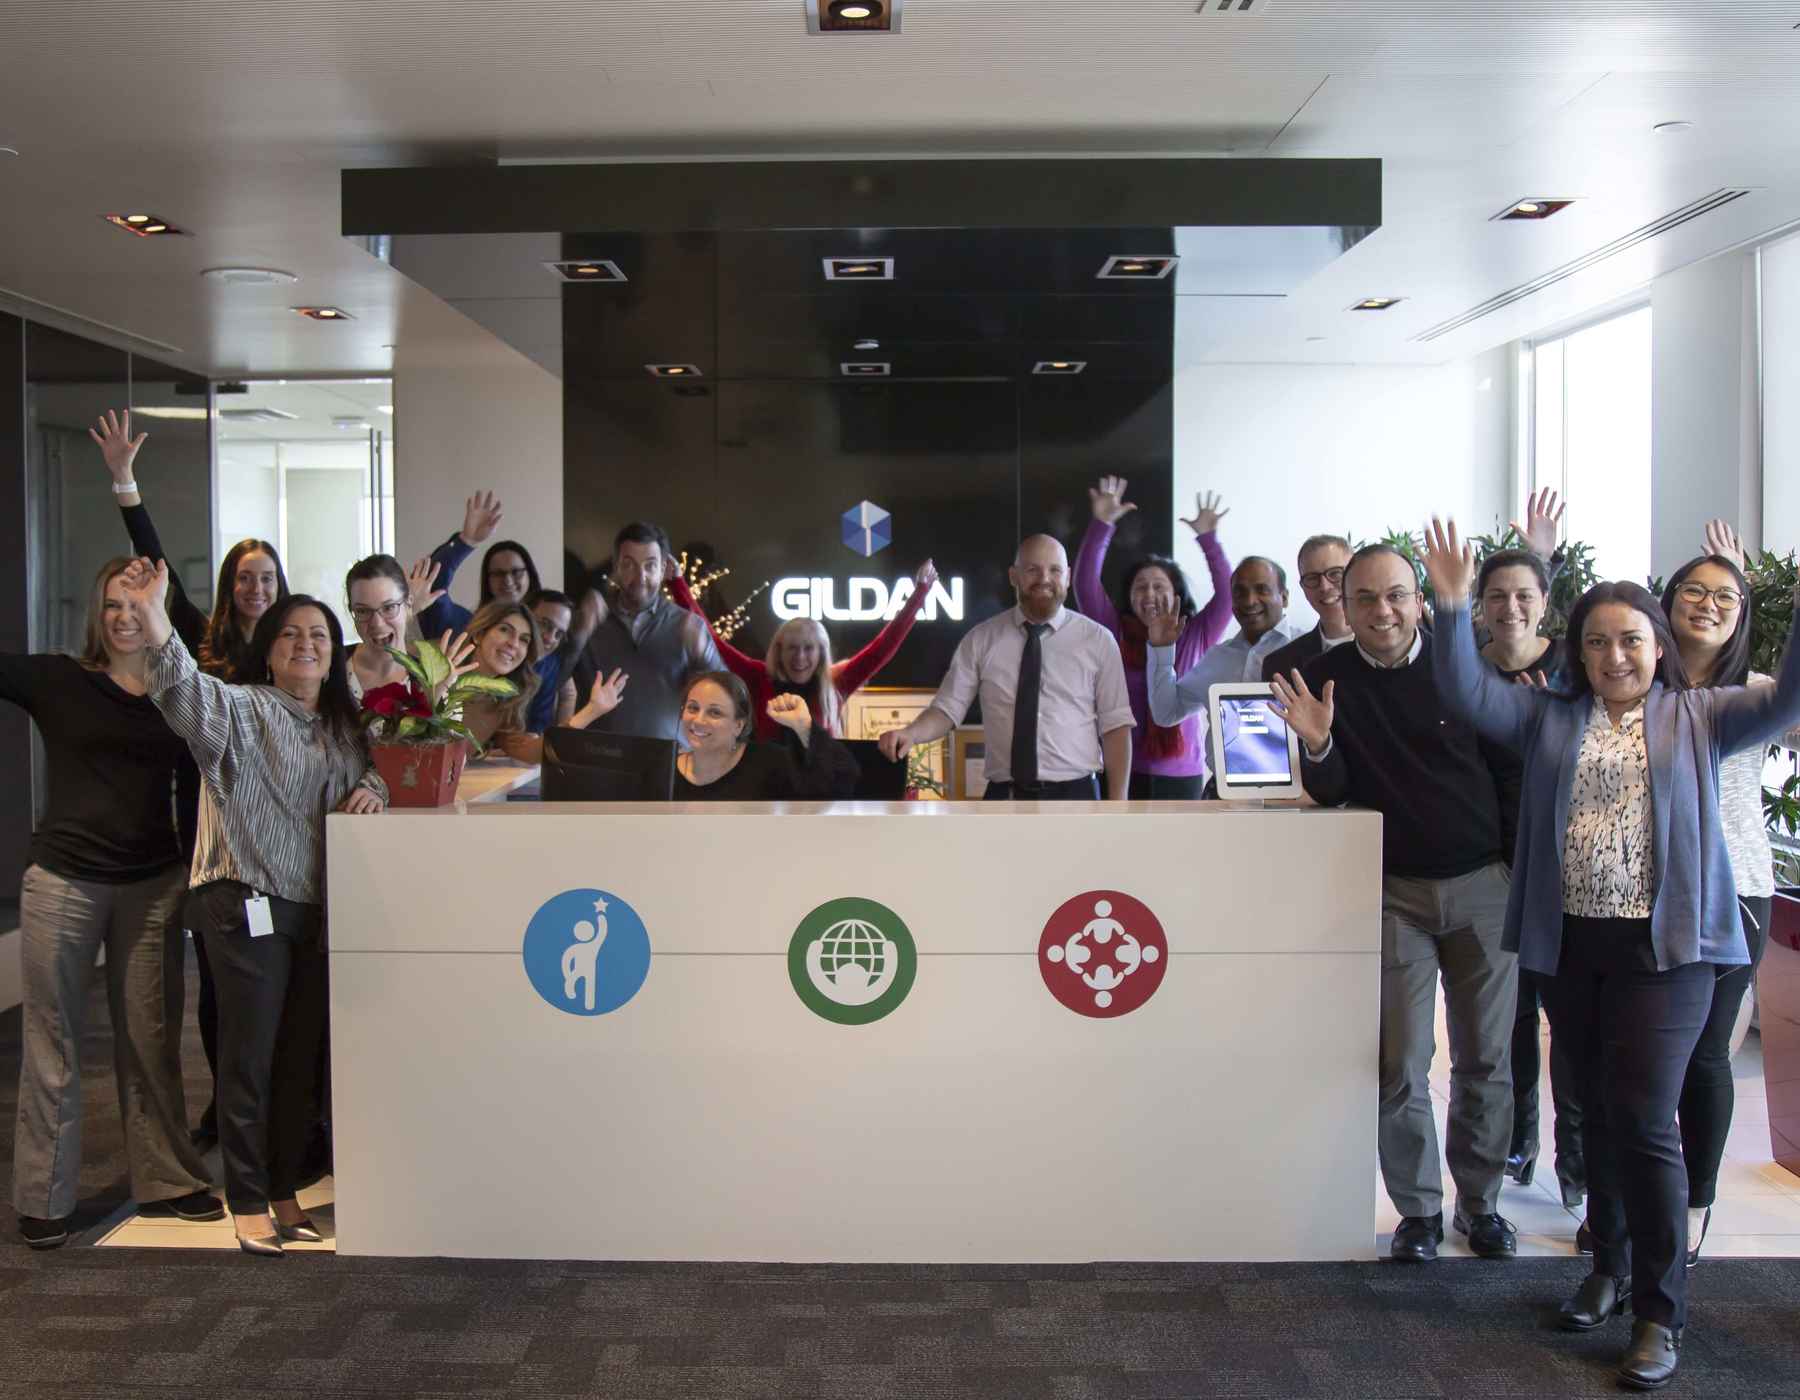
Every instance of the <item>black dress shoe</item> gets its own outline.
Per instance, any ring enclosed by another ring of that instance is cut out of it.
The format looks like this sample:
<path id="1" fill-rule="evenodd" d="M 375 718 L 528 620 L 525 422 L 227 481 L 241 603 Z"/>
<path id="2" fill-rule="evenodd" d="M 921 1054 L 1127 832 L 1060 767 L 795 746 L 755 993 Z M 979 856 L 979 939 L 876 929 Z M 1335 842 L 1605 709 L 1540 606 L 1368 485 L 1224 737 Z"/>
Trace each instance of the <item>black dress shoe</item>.
<path id="1" fill-rule="evenodd" d="M 1490 1213 L 1467 1216 L 1459 1206 L 1454 1214 L 1454 1224 L 1457 1231 L 1466 1235 L 1473 1252 L 1483 1258 L 1513 1258 L 1516 1254 L 1516 1227 L 1497 1213 Z"/>
<path id="2" fill-rule="evenodd" d="M 222 1219 L 225 1214 L 224 1204 L 219 1198 L 205 1191 L 196 1191 L 185 1196 L 142 1204 L 139 1214 L 154 1217 L 172 1216 L 186 1221 L 214 1221 Z"/>
<path id="3" fill-rule="evenodd" d="M 1595 1245 L 1595 1240 L 1588 1222 L 1585 1218 L 1578 1228 L 1575 1241 L 1578 1254 L 1589 1256 L 1594 1255 Z"/>
<path id="4" fill-rule="evenodd" d="M 1530 1186 L 1533 1180 L 1536 1164 L 1539 1154 L 1539 1146 L 1533 1145 L 1528 1151 L 1507 1156 L 1504 1170 L 1506 1176 L 1522 1186 Z"/>
<path id="5" fill-rule="evenodd" d="M 69 1238 L 65 1219 L 40 1218 L 21 1215 L 18 1219 L 20 1234 L 28 1246 L 35 1250 L 46 1250 L 61 1246 Z"/>
<path id="6" fill-rule="evenodd" d="M 1437 1246 L 1443 1239 L 1442 1212 L 1429 1217 L 1403 1217 L 1393 1234 L 1390 1249 L 1390 1258 L 1400 1262 L 1424 1262 L 1437 1259 Z"/>
<path id="7" fill-rule="evenodd" d="M 1575 1294 L 1559 1309 L 1559 1324 L 1563 1330 L 1581 1332 L 1591 1331 L 1603 1325 L 1614 1316 L 1622 1316 L 1630 1311 L 1629 1280 L 1600 1273 L 1593 1273 L 1583 1280 Z"/>
<path id="8" fill-rule="evenodd" d="M 1654 1390 L 1667 1385 L 1677 1371 L 1680 1334 L 1660 1324 L 1639 1318 L 1634 1320 L 1631 1340 L 1622 1357 L 1617 1372 L 1620 1383 L 1635 1390 Z"/>
<path id="9" fill-rule="evenodd" d="M 1585 1161 L 1579 1157 L 1568 1158 L 1558 1156 L 1556 1168 L 1562 1203 L 1566 1209 L 1579 1208 L 1585 1201 L 1586 1187 Z"/>
<path id="10" fill-rule="evenodd" d="M 1687 1252 L 1686 1259 L 1686 1267 L 1690 1269 L 1695 1268 L 1698 1264 L 1703 1243 L 1710 1225 L 1711 1206 L 1707 1206 L 1705 1210 L 1699 1237 L 1692 1242 Z"/>

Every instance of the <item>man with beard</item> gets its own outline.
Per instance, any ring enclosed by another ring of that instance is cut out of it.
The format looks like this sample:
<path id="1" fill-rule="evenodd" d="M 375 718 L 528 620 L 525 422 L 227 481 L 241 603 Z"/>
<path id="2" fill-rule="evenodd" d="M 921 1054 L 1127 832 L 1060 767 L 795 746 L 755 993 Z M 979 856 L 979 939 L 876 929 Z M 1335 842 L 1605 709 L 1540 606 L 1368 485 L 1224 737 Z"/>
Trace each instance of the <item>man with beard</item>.
<path id="1" fill-rule="evenodd" d="M 1125 800 L 1128 790 L 1133 722 L 1117 642 L 1103 626 L 1062 606 L 1069 587 L 1068 557 L 1062 545 L 1051 536 L 1037 535 L 1022 541 L 1009 574 L 1018 606 L 973 627 L 961 641 L 932 704 L 910 724 L 881 736 L 880 748 L 889 760 L 902 760 L 915 743 L 929 743 L 949 733 L 979 698 L 986 741 L 987 799 L 1084 800 L 1100 797 L 1094 774 L 1104 766 L 1108 799 Z"/>
<path id="2" fill-rule="evenodd" d="M 1345 616 L 1343 600 L 1343 572 L 1353 552 L 1349 542 L 1339 535 L 1321 534 L 1308 538 L 1300 547 L 1297 563 L 1302 592 L 1318 617 L 1317 626 L 1263 658 L 1261 679 L 1266 681 L 1304 666 L 1315 657 L 1352 639 L 1353 634 Z"/>

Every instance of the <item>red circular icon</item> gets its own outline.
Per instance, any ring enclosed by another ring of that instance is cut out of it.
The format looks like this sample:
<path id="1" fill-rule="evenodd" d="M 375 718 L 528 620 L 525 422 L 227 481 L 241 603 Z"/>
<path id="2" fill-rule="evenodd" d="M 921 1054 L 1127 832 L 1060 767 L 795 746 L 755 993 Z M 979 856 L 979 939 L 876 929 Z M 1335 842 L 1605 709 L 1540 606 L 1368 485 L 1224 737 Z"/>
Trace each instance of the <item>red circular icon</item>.
<path id="1" fill-rule="evenodd" d="M 1039 943 L 1039 970 L 1051 994 L 1068 1009 L 1090 1017 L 1109 1018 L 1124 1015 L 1143 1005 L 1160 986 L 1169 960 L 1166 938 L 1160 922 L 1146 905 L 1129 895 L 1113 890 L 1092 890 L 1072 898 L 1059 907 L 1046 924 Z"/>

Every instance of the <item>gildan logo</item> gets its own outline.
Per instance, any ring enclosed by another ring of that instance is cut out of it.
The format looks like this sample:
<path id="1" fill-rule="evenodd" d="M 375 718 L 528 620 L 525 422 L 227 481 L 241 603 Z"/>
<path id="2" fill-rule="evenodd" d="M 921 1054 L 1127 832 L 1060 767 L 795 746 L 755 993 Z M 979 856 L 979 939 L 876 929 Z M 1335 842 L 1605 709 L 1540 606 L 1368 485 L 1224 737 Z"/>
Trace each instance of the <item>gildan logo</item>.
<path id="1" fill-rule="evenodd" d="M 836 599 L 839 581 L 829 577 L 793 577 L 780 578 L 770 589 L 771 608 L 779 619 L 808 618 L 819 621 L 888 621 L 898 615 L 915 590 L 911 578 L 896 579 L 891 587 L 879 578 L 853 577 L 845 581 L 845 604 L 840 606 Z M 922 621 L 935 621 L 941 613 L 950 621 L 961 621 L 964 616 L 964 580 L 959 577 L 934 583 L 918 617 Z"/>
<path id="2" fill-rule="evenodd" d="M 1168 963 L 1167 939 L 1156 916 L 1139 900 L 1115 890 L 1095 890 L 1078 895 L 1060 906 L 1047 923 L 1040 938 L 1039 969 L 1049 991 L 1066 1008 L 1090 1017 L 1109 1018 L 1124 1015 L 1143 1005 L 1159 987 Z"/>
<path id="3" fill-rule="evenodd" d="M 531 918 L 523 939 L 523 962 L 528 979 L 541 998 L 560 1011 L 582 1016 L 599 1016 L 621 1008 L 633 998 L 646 980 L 652 954 L 646 928 L 635 910 L 618 896 L 598 889 L 574 889 L 545 901 Z"/>

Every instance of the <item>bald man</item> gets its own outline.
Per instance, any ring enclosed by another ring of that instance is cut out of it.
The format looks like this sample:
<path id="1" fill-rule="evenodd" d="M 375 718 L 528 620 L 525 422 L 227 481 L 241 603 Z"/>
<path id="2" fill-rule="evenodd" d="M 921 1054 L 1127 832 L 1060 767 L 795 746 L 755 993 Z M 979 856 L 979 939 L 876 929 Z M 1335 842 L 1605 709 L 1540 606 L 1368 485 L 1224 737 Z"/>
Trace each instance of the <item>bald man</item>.
<path id="1" fill-rule="evenodd" d="M 973 627 L 962 639 L 933 703 L 911 724 L 882 736 L 881 751 L 891 759 L 902 759 L 915 743 L 928 743 L 952 731 L 979 698 L 985 737 L 986 799 L 1089 800 L 1100 797 L 1095 774 L 1104 769 L 1108 799 L 1125 800 L 1129 781 L 1132 718 L 1118 645 L 1106 627 L 1063 607 L 1069 583 L 1068 559 L 1062 544 L 1048 535 L 1035 535 L 1021 542 L 1009 574 L 1018 606 Z"/>

